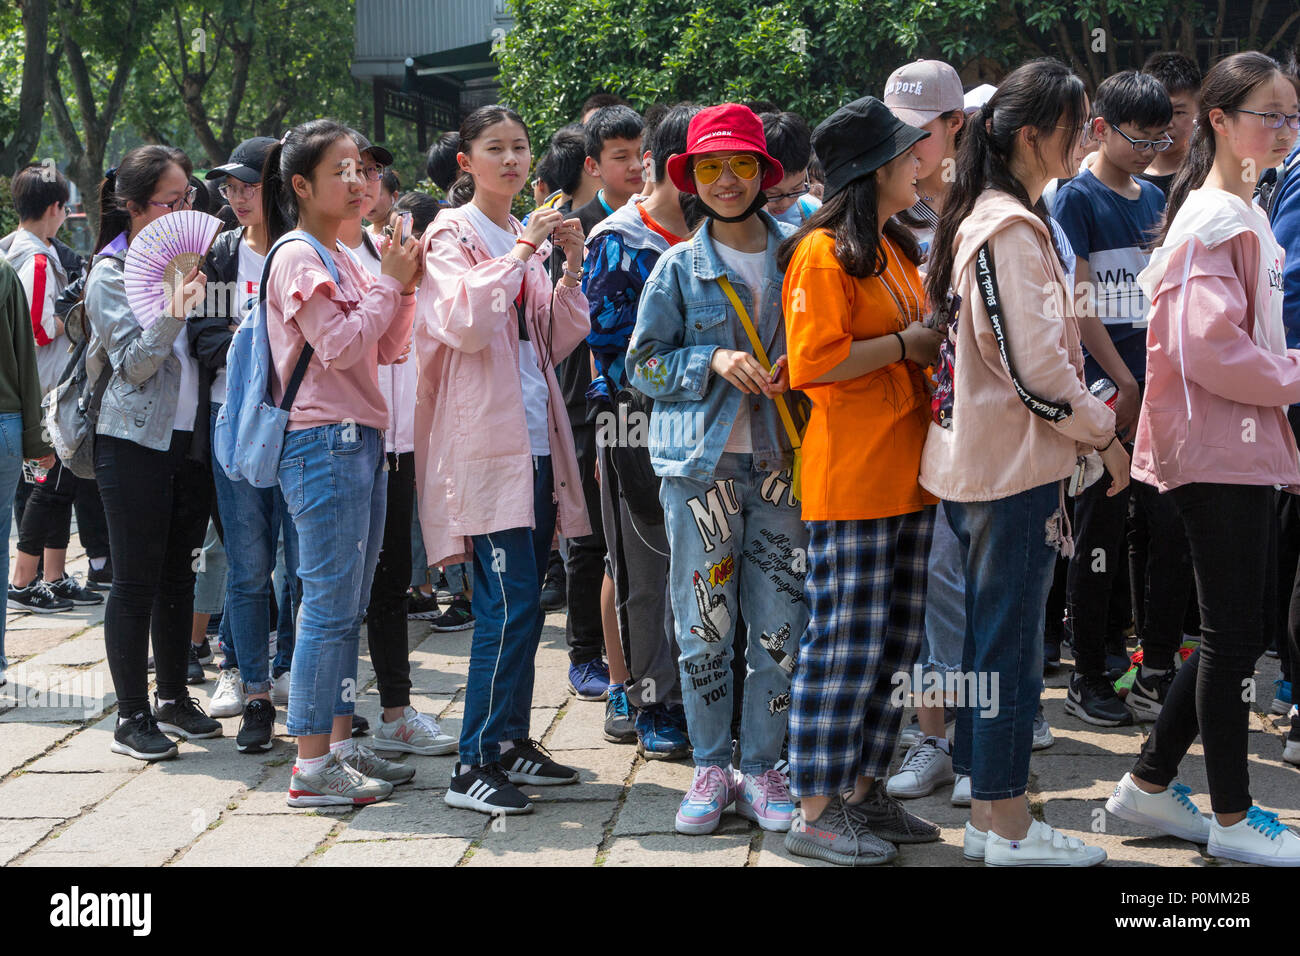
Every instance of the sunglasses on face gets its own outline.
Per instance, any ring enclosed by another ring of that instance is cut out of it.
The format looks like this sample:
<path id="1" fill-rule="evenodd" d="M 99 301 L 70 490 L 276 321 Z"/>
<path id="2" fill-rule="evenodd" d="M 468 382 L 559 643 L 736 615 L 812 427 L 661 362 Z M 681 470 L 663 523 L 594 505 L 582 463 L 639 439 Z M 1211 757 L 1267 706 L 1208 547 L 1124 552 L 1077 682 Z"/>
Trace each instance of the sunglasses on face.
<path id="1" fill-rule="evenodd" d="M 694 165 L 694 174 L 698 182 L 703 185 L 710 185 L 718 180 L 725 166 L 730 166 L 731 170 L 739 179 L 747 181 L 754 179 L 758 174 L 760 166 L 759 157 L 749 154 L 737 154 L 726 158 L 713 158 L 697 160 Z"/>

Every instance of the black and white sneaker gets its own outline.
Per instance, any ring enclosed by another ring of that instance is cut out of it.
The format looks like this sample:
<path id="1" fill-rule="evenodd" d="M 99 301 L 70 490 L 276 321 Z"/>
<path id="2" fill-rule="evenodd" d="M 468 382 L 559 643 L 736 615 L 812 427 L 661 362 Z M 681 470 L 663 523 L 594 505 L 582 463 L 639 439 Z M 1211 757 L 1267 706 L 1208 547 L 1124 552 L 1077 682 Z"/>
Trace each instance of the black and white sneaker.
<path id="1" fill-rule="evenodd" d="M 190 685 L 198 685 L 206 682 L 206 674 L 204 670 L 203 665 L 199 660 L 197 648 L 192 644 L 190 644 L 188 654 L 186 683 Z"/>
<path id="2" fill-rule="evenodd" d="M 249 752 L 258 753 L 271 749 L 275 717 L 275 707 L 268 701 L 261 698 L 255 698 L 246 702 L 236 740 L 237 750 L 242 753 Z"/>
<path id="3" fill-rule="evenodd" d="M 444 802 L 451 806 L 494 815 L 502 814 L 511 815 L 531 813 L 534 805 L 513 784 L 500 763 L 494 762 L 477 767 L 467 768 L 457 762 Z"/>
<path id="4" fill-rule="evenodd" d="M 178 752 L 177 745 L 162 733 L 154 717 L 146 712 L 139 712 L 128 719 L 119 721 L 114 732 L 114 739 L 110 748 L 112 752 L 127 755 L 143 761 L 154 761 L 176 757 Z"/>
<path id="5" fill-rule="evenodd" d="M 1175 673 L 1172 667 L 1163 673 L 1143 678 L 1140 664 L 1139 670 L 1125 699 L 1125 703 L 1136 720 L 1146 722 L 1154 722 L 1158 718 L 1162 708 L 1168 697 Z"/>
<path id="6" fill-rule="evenodd" d="M 198 662 L 205 665 L 209 663 L 213 660 L 213 653 L 209 639 L 205 636 L 204 640 L 199 644 L 196 645 L 192 644 Z"/>
<path id="7" fill-rule="evenodd" d="M 210 717 L 200 708 L 196 699 L 187 694 L 170 703 L 160 705 L 155 694 L 153 714 L 161 731 L 190 739 L 204 739 L 222 736 L 223 730 L 222 725 L 216 720 Z"/>
<path id="8" fill-rule="evenodd" d="M 1065 712 L 1093 725 L 1112 727 L 1133 725 L 1133 715 L 1118 696 L 1110 680 L 1104 676 L 1084 676 L 1076 671 L 1071 675 L 1065 707 Z"/>
<path id="9" fill-rule="evenodd" d="M 559 764 L 550 759 L 549 752 L 536 741 L 529 739 L 505 752 L 500 756 L 500 763 L 505 769 L 510 781 L 515 784 L 550 785 L 563 785 L 577 783 L 579 771 Z"/>
<path id="10" fill-rule="evenodd" d="M 82 586 L 75 576 L 65 573 L 61 578 L 48 583 L 50 590 L 58 597 L 64 598 L 79 606 L 89 606 L 104 604 L 104 597 L 90 589 Z"/>
<path id="11" fill-rule="evenodd" d="M 90 569 L 87 574 L 87 588 L 96 591 L 110 591 L 112 582 L 112 571 L 111 560 L 106 560 L 104 565 L 99 570 Z"/>
<path id="12" fill-rule="evenodd" d="M 16 588 L 11 585 L 8 591 L 8 609 L 45 614 L 65 611 L 74 607 L 73 601 L 56 595 L 46 583 L 38 578 L 25 588 Z"/>

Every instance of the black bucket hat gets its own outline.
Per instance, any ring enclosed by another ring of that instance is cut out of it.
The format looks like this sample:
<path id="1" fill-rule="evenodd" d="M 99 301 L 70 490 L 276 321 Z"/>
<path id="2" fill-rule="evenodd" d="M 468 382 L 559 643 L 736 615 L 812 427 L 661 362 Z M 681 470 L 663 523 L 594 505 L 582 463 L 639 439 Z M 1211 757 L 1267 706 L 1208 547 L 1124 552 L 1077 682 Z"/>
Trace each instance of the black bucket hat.
<path id="1" fill-rule="evenodd" d="M 872 172 L 902 154 L 918 141 L 931 134 L 927 131 L 908 125 L 898 118 L 877 97 L 865 96 L 838 109 L 815 129 L 812 135 L 813 148 L 825 171 L 824 201 L 828 201 L 837 193 L 856 180 Z"/>

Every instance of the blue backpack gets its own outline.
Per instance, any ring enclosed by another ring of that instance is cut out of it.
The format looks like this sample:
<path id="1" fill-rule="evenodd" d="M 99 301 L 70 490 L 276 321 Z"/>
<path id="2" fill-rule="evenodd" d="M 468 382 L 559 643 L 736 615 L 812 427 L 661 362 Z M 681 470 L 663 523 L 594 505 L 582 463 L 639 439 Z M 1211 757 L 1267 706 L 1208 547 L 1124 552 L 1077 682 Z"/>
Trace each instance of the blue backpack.
<path id="1" fill-rule="evenodd" d="M 310 344 L 304 345 L 278 407 L 271 402 L 270 387 L 271 352 L 267 331 L 266 293 L 273 253 L 288 242 L 300 240 L 310 243 L 319 255 L 335 283 L 340 282 L 337 268 L 330 253 L 317 239 L 300 229 L 282 236 L 270 249 L 264 262 L 257 303 L 250 309 L 232 338 L 227 356 L 227 399 L 218 416 L 213 434 L 213 447 L 219 463 L 232 481 L 246 481 L 258 489 L 277 485 L 280 459 L 289 413 L 314 351 Z"/>

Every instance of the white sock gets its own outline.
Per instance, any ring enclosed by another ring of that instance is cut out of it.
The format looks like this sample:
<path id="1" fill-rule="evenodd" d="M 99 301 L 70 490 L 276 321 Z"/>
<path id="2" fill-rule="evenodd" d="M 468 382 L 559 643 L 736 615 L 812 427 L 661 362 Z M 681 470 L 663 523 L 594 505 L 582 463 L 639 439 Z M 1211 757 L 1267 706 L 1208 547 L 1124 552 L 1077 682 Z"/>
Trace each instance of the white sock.
<path id="1" fill-rule="evenodd" d="M 951 753 L 951 742 L 945 737 L 931 736 L 925 739 L 933 741 L 938 748 L 944 753 L 950 755 Z"/>
<path id="2" fill-rule="evenodd" d="M 89 564 L 91 569 L 97 571 L 103 568 L 107 562 L 106 557 L 100 557 L 96 558 L 89 558 Z"/>
<path id="3" fill-rule="evenodd" d="M 160 698 L 155 698 L 157 703 L 159 707 L 165 706 L 171 704 L 175 702 L 174 699 L 165 700 Z"/>
<path id="4" fill-rule="evenodd" d="M 341 758 L 349 756 L 353 753 L 355 748 L 353 739 L 349 738 L 342 741 L 330 743 L 330 752 L 338 754 Z"/>
<path id="5" fill-rule="evenodd" d="M 304 773 L 316 773 L 322 770 L 329 761 L 331 755 L 320 756 L 322 757 L 310 758 L 298 757 L 295 764 L 295 769 Z"/>

